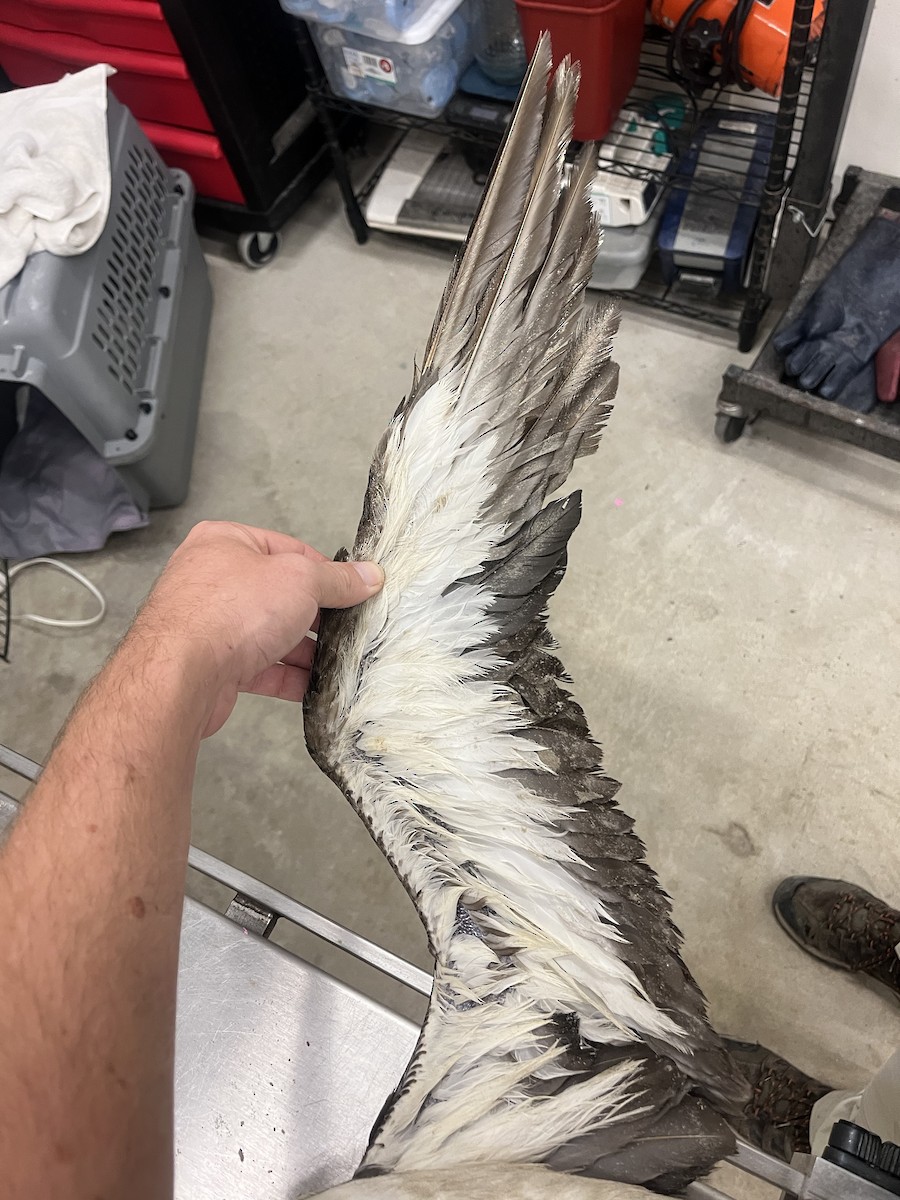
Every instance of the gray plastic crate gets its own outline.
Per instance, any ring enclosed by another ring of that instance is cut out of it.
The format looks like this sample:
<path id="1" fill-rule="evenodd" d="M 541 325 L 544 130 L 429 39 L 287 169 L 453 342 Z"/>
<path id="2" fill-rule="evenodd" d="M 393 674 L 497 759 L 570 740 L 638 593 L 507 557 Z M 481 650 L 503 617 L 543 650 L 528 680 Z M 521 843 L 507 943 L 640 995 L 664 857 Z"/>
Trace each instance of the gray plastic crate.
<path id="1" fill-rule="evenodd" d="M 108 220 L 99 241 L 85 254 L 67 258 L 44 252 L 31 256 L 18 276 L 0 290 L 0 384 L 29 385 L 41 391 L 119 473 L 139 504 L 151 507 L 181 504 L 188 490 L 211 307 L 211 293 L 206 266 L 192 222 L 193 187 L 187 175 L 167 168 L 128 110 L 109 95 L 108 111 L 112 193 Z"/>

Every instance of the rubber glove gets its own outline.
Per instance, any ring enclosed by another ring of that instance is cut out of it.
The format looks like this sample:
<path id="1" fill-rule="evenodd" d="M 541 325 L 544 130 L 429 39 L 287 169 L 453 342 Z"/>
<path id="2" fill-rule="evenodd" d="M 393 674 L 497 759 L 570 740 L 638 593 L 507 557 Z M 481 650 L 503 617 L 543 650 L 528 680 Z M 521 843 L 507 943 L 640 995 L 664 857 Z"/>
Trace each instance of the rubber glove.
<path id="1" fill-rule="evenodd" d="M 785 355 L 785 370 L 806 391 L 816 390 L 826 399 L 838 399 L 871 360 L 880 346 L 900 329 L 900 189 L 894 187 L 886 193 L 877 212 L 810 299 L 800 316 L 776 335 L 772 342 L 777 353 Z"/>

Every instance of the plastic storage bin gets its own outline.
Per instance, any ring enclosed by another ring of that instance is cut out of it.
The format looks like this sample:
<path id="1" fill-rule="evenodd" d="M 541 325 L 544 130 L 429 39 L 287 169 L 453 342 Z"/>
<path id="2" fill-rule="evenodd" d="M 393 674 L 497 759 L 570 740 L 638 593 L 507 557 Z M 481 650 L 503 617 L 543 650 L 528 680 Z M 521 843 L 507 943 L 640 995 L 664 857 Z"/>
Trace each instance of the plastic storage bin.
<path id="1" fill-rule="evenodd" d="M 432 5 L 434 0 L 281 0 L 281 6 L 289 13 L 312 23 L 336 25 L 344 29 L 366 34 L 367 36 L 392 40 L 405 33 L 425 16 Z"/>
<path id="2" fill-rule="evenodd" d="M 206 267 L 192 221 L 193 188 L 187 176 L 167 170 L 127 109 L 108 97 L 112 194 L 108 220 L 99 241 L 82 256 L 61 257 L 45 252 L 30 256 L 20 274 L 0 291 L 0 382 L 31 386 L 43 393 L 121 475 L 138 503 L 144 506 L 176 505 L 184 499 L 188 487 L 211 307 L 211 294 Z"/>
<path id="3" fill-rule="evenodd" d="M 740 290 L 763 193 L 774 134 L 776 116 L 769 112 L 746 113 L 717 107 L 704 112 L 686 155 L 680 160 L 673 187 L 666 202 L 659 237 L 660 263 L 665 281 L 671 285 L 686 271 L 704 274 L 718 284 L 724 293 Z"/>
<path id="4" fill-rule="evenodd" d="M 0 22 L 44 32 L 66 33 L 87 38 L 106 46 L 115 46 L 166 54 L 179 54 L 178 47 L 168 27 L 159 4 L 149 0 L 0 0 Z"/>
<path id="5" fill-rule="evenodd" d="M 588 287 L 603 290 L 627 291 L 637 287 L 642 278 L 654 248 L 656 237 L 662 214 L 662 206 L 658 204 L 647 220 L 640 224 L 605 229 Z"/>
<path id="6" fill-rule="evenodd" d="M 581 82 L 575 114 L 574 137 L 579 140 L 599 140 L 604 138 L 612 126 L 637 76 L 644 28 L 645 0 L 586 0 L 557 3 L 552 0 L 516 0 L 528 54 L 532 54 L 541 32 L 547 30 L 551 35 L 554 64 L 566 55 L 581 63 Z"/>
<path id="7" fill-rule="evenodd" d="M 109 87 L 119 100 L 128 106 L 138 119 L 154 121 L 212 131 L 210 119 L 181 57 L 102 45 L 86 38 L 65 34 L 42 32 L 0 22 L 0 63 L 13 82 L 21 87 L 54 82 L 66 74 L 100 62 L 107 62 L 118 71 L 110 80 Z"/>
<path id="8" fill-rule="evenodd" d="M 658 118 L 635 109 L 625 108 L 618 116 L 608 137 L 599 147 L 598 172 L 591 189 L 591 200 L 603 228 L 637 225 L 646 221 L 659 195 L 661 186 L 660 177 L 669 167 L 671 156 L 668 152 L 667 132 Z"/>
<path id="9" fill-rule="evenodd" d="M 437 116 L 453 96 L 460 76 L 474 56 L 471 23 L 471 0 L 437 0 L 417 22 L 392 39 L 375 38 L 333 25 L 309 24 L 324 69 L 333 90 L 346 98 L 425 118 Z"/>

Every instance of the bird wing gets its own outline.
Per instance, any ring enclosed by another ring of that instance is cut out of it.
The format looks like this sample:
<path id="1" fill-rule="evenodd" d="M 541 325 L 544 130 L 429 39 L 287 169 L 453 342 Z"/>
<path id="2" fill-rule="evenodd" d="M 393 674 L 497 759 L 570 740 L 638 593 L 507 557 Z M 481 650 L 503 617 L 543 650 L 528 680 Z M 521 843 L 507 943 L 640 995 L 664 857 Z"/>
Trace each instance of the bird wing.
<path id="1" fill-rule="evenodd" d="M 704 999 L 680 957 L 680 935 L 630 819 L 613 801 L 618 785 L 602 772 L 601 753 L 574 698 L 546 627 L 548 601 L 565 572 L 567 542 L 580 517 L 580 495 L 546 501 L 565 482 L 575 458 L 595 451 L 616 389 L 617 369 L 609 356 L 619 314 L 607 299 L 586 319 L 581 304 L 599 240 L 587 193 L 594 166 L 588 146 L 565 179 L 578 72 L 564 60 L 549 85 L 552 52 L 545 36 L 537 48 L 476 220 L 448 284 L 413 389 L 395 413 L 375 454 L 352 558 L 377 560 L 385 569 L 385 589 L 361 608 L 323 614 L 305 717 L 307 743 L 316 762 L 343 790 L 404 883 L 424 922 L 436 962 L 434 991 L 418 1049 L 373 1134 L 362 1172 L 451 1167 L 488 1161 L 544 1162 L 561 1169 L 667 1188 L 694 1177 L 734 1147 L 722 1113 L 739 1106 L 744 1087 L 707 1020 Z"/>

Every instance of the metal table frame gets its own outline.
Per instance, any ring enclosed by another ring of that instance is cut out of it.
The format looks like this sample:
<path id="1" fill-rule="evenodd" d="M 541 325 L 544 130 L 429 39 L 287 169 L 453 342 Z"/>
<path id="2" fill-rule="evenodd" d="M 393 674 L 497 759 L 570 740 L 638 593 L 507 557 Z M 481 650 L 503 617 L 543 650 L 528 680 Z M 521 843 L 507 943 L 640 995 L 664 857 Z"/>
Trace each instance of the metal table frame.
<path id="1" fill-rule="evenodd" d="M 179 972 L 179 1020 L 176 1043 L 176 1198 L 195 1200 L 228 1194 L 283 1200 L 343 1182 L 353 1171 L 385 1095 L 399 1077 L 418 1037 L 415 1026 L 265 940 L 282 918 L 338 947 L 423 996 L 431 995 L 431 975 L 276 889 L 192 846 L 188 865 L 235 892 L 222 917 L 194 901 L 186 901 Z M 730 1164 L 802 1200 L 885 1200 L 889 1193 L 821 1158 L 796 1154 L 790 1166 L 741 1141 Z M 320 1058 L 305 1065 L 302 1080 L 291 1077 L 295 1092 L 280 1106 L 273 1076 L 293 1060 L 285 1051 L 298 1044 L 315 1054 L 308 1032 L 321 1039 Z M 34 783 L 42 770 L 38 764 L 0 743 L 0 766 Z M 259 1027 L 259 1018 L 274 1014 L 259 993 L 259 983 L 278 979 L 283 985 L 274 993 L 275 1017 L 285 1017 L 273 1040 L 269 1026 Z M 233 1065 L 249 1049 L 263 1053 L 254 1075 L 217 1070 L 210 1085 L 210 1068 Z M 689 1200 L 730 1200 L 726 1193 L 703 1181 L 687 1188 Z M 242 958 L 223 995 L 210 965 Z M 292 1153 L 283 1153 L 288 1135 L 278 1119 L 303 1121 L 307 1138 L 299 1137 Z M 14 820 L 21 804 L 0 789 L 0 831 Z M 230 1011 L 209 1036 L 209 992 Z M 344 1038 L 351 1031 L 350 1072 L 334 1067 L 334 1058 L 347 1050 Z M 334 1119 L 316 1122 L 310 1114 L 325 1104 Z M 264 1090 L 265 1115 L 258 1103 L 253 1081 Z M 325 1096 L 309 1096 L 317 1081 L 327 1090 Z M 323 1144 L 339 1131 L 340 1145 Z M 251 1023 L 241 1029 L 237 1010 Z M 201 1119 L 195 1119 L 195 1108 L 205 1106 Z"/>

